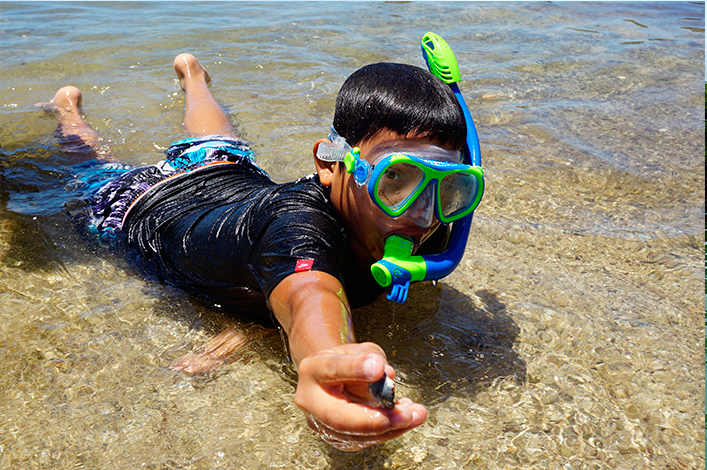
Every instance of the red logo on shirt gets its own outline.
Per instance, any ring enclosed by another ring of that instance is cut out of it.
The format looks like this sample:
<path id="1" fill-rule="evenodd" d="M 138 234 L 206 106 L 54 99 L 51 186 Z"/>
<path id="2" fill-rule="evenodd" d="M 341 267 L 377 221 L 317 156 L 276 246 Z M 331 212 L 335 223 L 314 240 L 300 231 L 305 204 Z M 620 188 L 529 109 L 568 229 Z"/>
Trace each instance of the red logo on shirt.
<path id="1" fill-rule="evenodd" d="M 298 272 L 309 271 L 313 268 L 314 259 L 300 259 L 299 261 L 298 259 L 295 268 L 295 272 Z"/>

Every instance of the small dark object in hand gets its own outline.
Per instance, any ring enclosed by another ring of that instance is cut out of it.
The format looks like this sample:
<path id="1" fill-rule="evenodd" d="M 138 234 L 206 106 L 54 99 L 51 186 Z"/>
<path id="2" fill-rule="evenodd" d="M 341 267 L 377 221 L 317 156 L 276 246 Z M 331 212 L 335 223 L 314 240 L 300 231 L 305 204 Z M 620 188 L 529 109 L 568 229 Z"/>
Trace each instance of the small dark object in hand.
<path id="1" fill-rule="evenodd" d="M 371 395 L 382 407 L 389 408 L 394 408 L 395 404 L 395 400 L 394 391 L 395 385 L 392 379 L 391 379 L 384 373 L 383 377 L 377 381 L 369 384 L 369 390 Z"/>

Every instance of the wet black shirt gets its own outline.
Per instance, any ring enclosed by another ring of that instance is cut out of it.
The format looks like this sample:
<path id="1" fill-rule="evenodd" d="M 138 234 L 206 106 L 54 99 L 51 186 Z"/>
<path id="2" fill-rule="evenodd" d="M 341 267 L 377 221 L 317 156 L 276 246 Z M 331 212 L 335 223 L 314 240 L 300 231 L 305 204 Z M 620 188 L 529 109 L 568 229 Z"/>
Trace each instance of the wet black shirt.
<path id="1" fill-rule="evenodd" d="M 157 262 L 166 282 L 204 295 L 218 304 L 238 306 L 243 299 L 252 300 L 253 295 L 264 295 L 264 301 L 283 279 L 295 272 L 298 261 L 313 259 L 311 270 L 327 272 L 341 281 L 352 307 L 372 303 L 384 290 L 374 280 L 369 269 L 362 269 L 348 242 L 347 235 L 328 197 L 328 190 L 313 176 L 289 183 L 277 184 L 241 165 L 233 164 L 218 164 L 195 170 L 184 176 L 165 181 L 141 197 L 130 210 L 123 226 L 129 244 L 138 247 L 142 255 Z"/>

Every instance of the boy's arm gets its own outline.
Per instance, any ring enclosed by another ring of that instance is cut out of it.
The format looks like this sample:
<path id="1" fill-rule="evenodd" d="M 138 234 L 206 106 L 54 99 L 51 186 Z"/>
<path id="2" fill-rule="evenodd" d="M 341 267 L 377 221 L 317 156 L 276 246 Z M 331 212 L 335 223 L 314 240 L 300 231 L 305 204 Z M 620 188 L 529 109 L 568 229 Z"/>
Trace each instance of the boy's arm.
<path id="1" fill-rule="evenodd" d="M 363 403 L 370 401 L 368 384 L 381 378 L 384 371 L 394 378 L 394 370 L 387 363 L 383 349 L 372 343 L 355 343 L 349 305 L 341 284 L 334 276 L 321 272 L 309 271 L 290 275 L 275 287 L 269 298 L 270 307 L 288 335 L 292 358 L 298 366 L 299 376 L 295 402 L 305 412 L 310 427 L 321 435 L 331 445 L 344 450 L 356 450 L 394 438 L 422 424 L 426 418 L 426 409 L 406 398 L 399 400 L 394 409 L 373 408 Z"/>

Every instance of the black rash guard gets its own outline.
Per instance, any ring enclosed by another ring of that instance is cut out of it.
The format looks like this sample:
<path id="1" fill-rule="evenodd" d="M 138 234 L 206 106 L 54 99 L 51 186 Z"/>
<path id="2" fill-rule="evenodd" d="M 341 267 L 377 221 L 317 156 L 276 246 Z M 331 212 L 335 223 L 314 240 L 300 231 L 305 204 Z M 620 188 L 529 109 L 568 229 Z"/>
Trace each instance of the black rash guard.
<path id="1" fill-rule="evenodd" d="M 187 174 L 164 181 L 141 196 L 129 210 L 123 226 L 130 245 L 138 247 L 144 256 L 157 262 L 166 282 L 201 294 L 218 304 L 238 306 L 243 299 L 260 295 L 266 301 L 272 291 L 284 278 L 300 270 L 320 271 L 332 275 L 342 283 L 352 307 L 370 304 L 385 290 L 376 283 L 368 269 L 362 269 L 349 243 L 345 230 L 330 201 L 327 190 L 314 175 L 294 182 L 278 184 L 240 164 L 216 164 L 193 170 Z"/>

